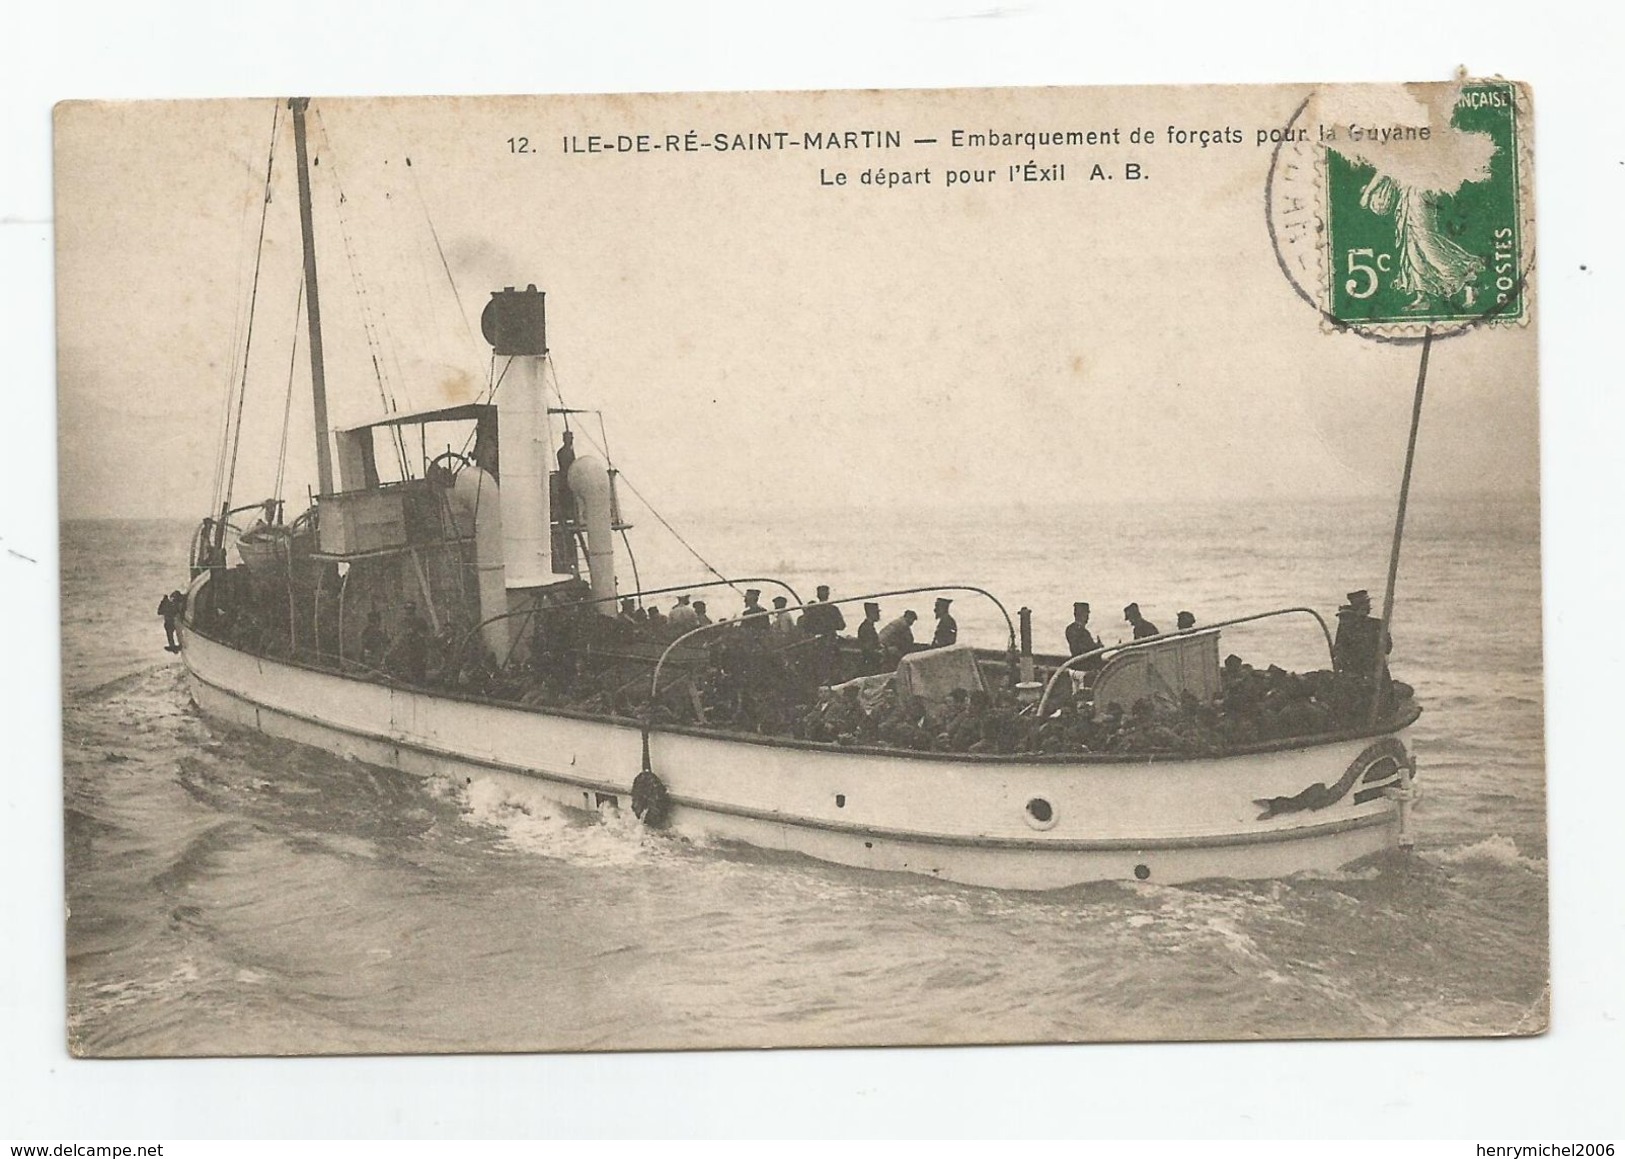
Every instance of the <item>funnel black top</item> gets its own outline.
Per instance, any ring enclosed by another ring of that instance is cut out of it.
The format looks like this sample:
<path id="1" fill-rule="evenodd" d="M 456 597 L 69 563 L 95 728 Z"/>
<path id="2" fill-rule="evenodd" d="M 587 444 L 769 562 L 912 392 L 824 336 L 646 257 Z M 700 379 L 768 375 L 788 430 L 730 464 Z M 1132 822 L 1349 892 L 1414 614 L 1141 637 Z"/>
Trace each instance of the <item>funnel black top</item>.
<path id="1" fill-rule="evenodd" d="M 511 286 L 493 294 L 482 315 L 482 333 L 497 355 L 543 355 L 547 353 L 545 326 L 545 296 L 533 283 L 520 292 Z"/>

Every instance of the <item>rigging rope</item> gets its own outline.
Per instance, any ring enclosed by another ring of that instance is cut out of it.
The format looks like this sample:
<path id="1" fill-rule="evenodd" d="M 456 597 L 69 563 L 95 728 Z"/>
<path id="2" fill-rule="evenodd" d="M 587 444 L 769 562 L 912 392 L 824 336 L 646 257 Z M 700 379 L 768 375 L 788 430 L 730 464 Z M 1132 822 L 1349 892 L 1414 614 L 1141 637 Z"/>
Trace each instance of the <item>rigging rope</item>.
<path id="1" fill-rule="evenodd" d="M 266 222 L 271 199 L 274 158 L 281 105 L 279 101 L 273 108 L 273 122 L 267 166 L 265 188 L 250 297 L 242 366 L 242 372 L 237 401 L 237 415 L 228 470 L 226 476 L 223 504 L 223 510 L 229 510 L 242 431 L 242 413 L 246 390 L 260 271 L 262 261 Z"/>
<path id="2" fill-rule="evenodd" d="M 443 271 L 453 296 L 466 335 L 474 352 L 478 355 L 480 344 L 475 335 L 438 233 L 411 159 L 408 155 L 404 160 L 408 169 L 412 171 L 412 183 L 437 253 Z"/>
<path id="3" fill-rule="evenodd" d="M 636 487 L 623 471 L 617 469 L 616 474 L 665 529 L 710 573 L 737 593 L 743 594 L 741 589 L 730 579 L 706 560 L 671 524 Z M 588 441 L 596 444 L 589 433 Z"/>
<path id="4" fill-rule="evenodd" d="M 475 334 L 464 305 L 435 225 L 411 158 L 403 154 L 405 164 L 412 172 L 411 180 L 443 270 L 450 288 L 472 350 L 477 360 L 482 345 Z M 406 140 L 406 135 L 402 132 L 400 123 L 394 113 L 394 104 L 386 105 L 398 140 Z"/>
<path id="5" fill-rule="evenodd" d="M 490 405 L 494 403 L 496 394 L 512 363 L 512 357 L 505 363 L 501 375 L 496 375 L 495 368 L 496 353 L 493 348 L 488 373 L 488 387 L 477 401 L 477 405 Z M 478 434 L 478 423 L 467 436 L 460 453 L 466 457 Z"/>
<path id="6" fill-rule="evenodd" d="M 411 380 L 401 362 L 400 353 L 402 345 L 395 339 L 390 324 L 390 316 L 386 300 L 374 307 L 376 318 L 375 329 L 381 325 L 380 356 L 386 358 L 394 367 L 394 381 L 407 384 Z M 383 195 L 391 217 L 395 214 L 396 204 L 390 191 L 386 188 Z M 419 278 L 423 277 L 423 257 L 418 252 Z M 390 403 L 391 407 L 399 411 L 392 389 Z M 397 437 L 405 451 L 404 432 Z M 399 236 L 399 232 L 391 226 L 390 237 Z M 423 458 L 426 466 L 426 445 L 422 445 Z M 420 436 L 425 436 L 425 427 L 419 426 Z M 408 392 L 408 405 L 414 405 Z M 386 157 L 384 164 L 389 164 Z M 407 463 L 411 461 L 408 454 Z"/>
<path id="7" fill-rule="evenodd" d="M 278 464 L 273 494 L 280 504 L 283 497 L 283 488 L 289 439 L 291 410 L 299 333 L 299 320 L 302 312 L 304 284 L 302 277 L 298 283 L 286 395 Z"/>
<path id="8" fill-rule="evenodd" d="M 636 487 L 622 469 L 614 468 L 615 476 L 623 481 L 649 512 L 706 571 L 737 592 L 742 591 L 730 579 L 715 567 L 690 544 Z M 559 400 L 561 410 L 569 410 L 562 394 L 552 356 L 546 356 L 546 368 L 552 380 L 554 394 Z M 487 404 L 494 402 L 497 392 L 513 360 L 511 356 L 490 388 L 485 400 Z M 604 458 L 607 466 L 614 466 L 606 447 L 593 437 L 584 426 L 583 431 L 588 441 Z M 466 438 L 463 448 L 465 456 L 477 433 L 477 429 Z M 622 539 L 627 545 L 630 560 L 630 545 L 623 532 Z M 565 414 L 565 426 L 569 429 L 568 414 Z M 492 357 L 492 371 L 494 372 L 495 352 Z"/>
<path id="9" fill-rule="evenodd" d="M 233 331 L 228 349 L 227 376 L 223 397 L 216 456 L 212 477 L 209 509 L 211 513 L 219 507 L 225 469 L 227 443 L 229 438 L 233 399 L 237 380 L 237 365 L 235 355 L 244 325 L 245 299 L 244 291 L 245 259 L 248 248 L 245 233 L 253 201 L 245 198 L 238 231 L 241 241 L 238 250 L 238 261 L 235 281 Z"/>
<path id="10" fill-rule="evenodd" d="M 699 553 L 653 505 L 638 489 L 622 470 L 616 468 L 615 474 L 654 517 L 702 567 L 737 593 L 741 593 L 741 589 Z M 546 359 L 553 383 L 554 392 L 559 401 L 561 410 L 569 410 L 563 396 L 553 358 L 550 353 Z M 612 460 L 606 448 L 593 438 L 589 429 L 584 426 L 581 432 L 590 444 L 602 454 L 607 466 L 612 466 Z M 568 414 L 565 414 L 565 423 L 568 430 Z"/>
<path id="11" fill-rule="evenodd" d="M 398 409 L 392 390 L 388 384 L 380 358 L 382 343 L 373 320 L 371 303 L 366 291 L 344 209 L 347 200 L 339 174 L 336 154 L 319 108 L 316 108 L 316 121 L 330 160 L 334 186 L 338 196 L 336 211 L 353 290 L 360 306 L 362 326 L 380 395 L 386 413 L 397 413 Z M 390 433 L 402 479 L 409 478 L 407 453 L 400 427 L 391 427 Z"/>

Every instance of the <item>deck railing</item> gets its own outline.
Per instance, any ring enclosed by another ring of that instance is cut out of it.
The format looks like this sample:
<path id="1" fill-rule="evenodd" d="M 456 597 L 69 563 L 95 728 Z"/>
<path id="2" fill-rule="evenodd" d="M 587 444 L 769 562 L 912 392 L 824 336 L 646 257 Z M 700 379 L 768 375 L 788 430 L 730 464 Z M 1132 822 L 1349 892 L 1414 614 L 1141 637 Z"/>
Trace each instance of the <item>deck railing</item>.
<path id="1" fill-rule="evenodd" d="M 1052 691 L 1062 675 L 1085 662 L 1111 654 L 1119 654 L 1199 631 L 1207 631 L 1292 614 L 1306 614 L 1315 620 L 1324 636 L 1330 658 L 1333 652 L 1333 637 L 1323 617 L 1311 607 L 1293 606 L 1204 624 L 1197 628 L 1164 632 L 1128 642 L 1103 646 L 1067 659 L 1056 668 L 1047 680 L 1037 705 L 1036 718 L 1043 719 Z"/>
<path id="2" fill-rule="evenodd" d="M 993 603 L 1003 618 L 1007 626 L 1009 654 L 1013 656 L 1016 648 L 1016 636 L 1014 624 L 1006 608 L 996 596 L 979 586 L 956 585 L 931 585 L 876 592 L 807 604 L 799 603 L 793 608 L 766 610 L 758 614 L 765 618 L 780 612 L 803 611 L 810 607 L 851 604 L 899 596 L 938 592 L 968 592 L 980 595 Z M 699 626 L 676 638 L 664 650 L 656 664 L 651 683 L 651 703 L 658 698 L 660 674 L 669 656 L 679 646 L 700 635 L 727 628 L 739 626 L 745 617 Z"/>
<path id="3" fill-rule="evenodd" d="M 572 601 L 544 607 L 533 606 L 488 617 L 477 624 L 460 642 L 453 657 L 460 668 L 469 643 L 489 625 L 513 619 L 522 621 L 507 651 L 498 666 L 505 669 L 518 645 L 519 637 L 531 617 L 541 612 L 559 612 L 646 597 L 703 590 L 725 586 L 737 588 L 749 584 L 769 584 L 784 590 L 800 605 L 801 597 L 790 584 L 773 577 L 744 577 L 685 584 Z"/>

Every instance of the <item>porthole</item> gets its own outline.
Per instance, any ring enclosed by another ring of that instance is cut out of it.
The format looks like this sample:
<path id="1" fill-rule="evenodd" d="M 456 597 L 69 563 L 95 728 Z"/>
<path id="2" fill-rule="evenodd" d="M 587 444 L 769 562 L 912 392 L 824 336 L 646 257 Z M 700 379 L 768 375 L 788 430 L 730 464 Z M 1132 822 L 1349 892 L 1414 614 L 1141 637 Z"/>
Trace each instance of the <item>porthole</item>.
<path id="1" fill-rule="evenodd" d="M 1150 870 L 1148 866 L 1144 864 L 1139 864 L 1135 866 L 1134 875 L 1138 880 L 1144 881 L 1150 878 Z"/>
<path id="2" fill-rule="evenodd" d="M 1024 815 L 1029 826 L 1040 831 L 1048 830 L 1054 827 L 1058 819 L 1056 811 L 1049 801 L 1041 797 L 1034 797 L 1026 803 Z"/>

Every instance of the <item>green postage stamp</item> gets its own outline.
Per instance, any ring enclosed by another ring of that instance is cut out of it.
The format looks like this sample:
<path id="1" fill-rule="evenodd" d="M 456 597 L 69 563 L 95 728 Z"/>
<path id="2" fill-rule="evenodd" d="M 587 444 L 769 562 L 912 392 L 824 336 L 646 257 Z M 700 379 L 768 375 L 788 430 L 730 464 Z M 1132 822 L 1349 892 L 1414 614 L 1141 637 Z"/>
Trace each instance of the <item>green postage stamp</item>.
<path id="1" fill-rule="evenodd" d="M 1306 99 L 1272 166 L 1271 217 L 1279 256 L 1301 295 L 1314 301 L 1326 325 L 1400 336 L 1430 327 L 1437 334 L 1485 324 L 1521 324 L 1527 320 L 1532 265 L 1528 88 L 1514 82 L 1496 79 L 1373 88 L 1336 86 L 1319 90 Z"/>
<path id="2" fill-rule="evenodd" d="M 1355 140 L 1328 143 L 1326 176 L 1327 242 L 1330 255 L 1328 295 L 1334 317 L 1352 323 L 1427 321 L 1450 322 L 1523 316 L 1519 210 L 1517 94 L 1511 82 L 1487 82 L 1462 86 L 1444 132 L 1451 137 L 1434 151 L 1436 163 L 1429 168 L 1386 165 L 1382 152 L 1362 149 L 1360 126 L 1351 126 Z M 1437 129 L 1416 125 L 1405 139 L 1431 142 Z"/>

